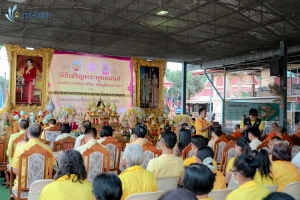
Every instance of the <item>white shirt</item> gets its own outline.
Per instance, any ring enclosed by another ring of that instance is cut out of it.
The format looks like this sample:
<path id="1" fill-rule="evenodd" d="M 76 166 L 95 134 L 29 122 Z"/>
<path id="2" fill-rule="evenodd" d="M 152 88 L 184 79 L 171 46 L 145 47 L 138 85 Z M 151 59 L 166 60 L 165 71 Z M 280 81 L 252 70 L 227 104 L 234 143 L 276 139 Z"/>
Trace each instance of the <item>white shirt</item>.
<path id="1" fill-rule="evenodd" d="M 261 140 L 255 139 L 252 141 L 251 142 L 249 145 L 251 149 L 252 150 L 256 150 L 256 148 L 263 142 L 259 141 Z"/>
<path id="2" fill-rule="evenodd" d="M 81 139 L 83 139 L 84 138 L 84 134 L 81 135 L 76 138 L 76 140 L 74 148 L 76 150 L 79 146 L 80 148 L 80 143 Z"/>
<path id="3" fill-rule="evenodd" d="M 298 152 L 294 158 L 293 158 L 291 162 L 292 162 L 293 165 L 297 167 L 300 172 L 300 151 L 299 154 Z"/>

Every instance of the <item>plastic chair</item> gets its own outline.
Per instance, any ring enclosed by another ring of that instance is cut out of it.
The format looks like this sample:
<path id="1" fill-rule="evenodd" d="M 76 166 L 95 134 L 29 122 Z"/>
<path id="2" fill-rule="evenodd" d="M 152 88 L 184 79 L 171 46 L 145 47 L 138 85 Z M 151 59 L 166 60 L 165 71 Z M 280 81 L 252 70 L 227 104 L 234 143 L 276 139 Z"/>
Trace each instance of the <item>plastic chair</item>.
<path id="1" fill-rule="evenodd" d="M 157 200 L 165 193 L 161 191 L 157 191 L 159 192 L 149 192 L 145 193 L 135 194 L 129 196 L 124 200 L 142 200 L 140 199 L 145 200 Z"/>
<path id="2" fill-rule="evenodd" d="M 28 196 L 28 200 L 39 200 L 41 192 L 45 186 L 51 183 L 52 181 L 53 183 L 53 179 L 46 179 L 44 180 L 37 180 L 32 183 L 30 187 Z"/>
<path id="3" fill-rule="evenodd" d="M 157 184 L 158 188 L 159 191 L 163 191 L 164 193 L 177 188 L 180 177 L 181 176 L 178 176 L 176 177 L 162 178 L 156 179 Z"/>
<path id="4" fill-rule="evenodd" d="M 230 192 L 231 193 L 234 190 L 232 189 L 225 189 L 223 190 L 214 190 L 212 191 L 208 194 L 209 198 L 215 199 L 218 200 L 226 200 L 226 198 Z"/>
<path id="5" fill-rule="evenodd" d="M 278 188 L 278 186 L 276 185 L 272 185 L 270 186 L 266 186 L 266 188 L 270 190 L 271 194 L 273 192 L 276 192 Z"/>
<path id="6" fill-rule="evenodd" d="M 292 196 L 295 200 L 300 200 L 300 182 L 293 182 L 289 184 L 284 188 L 283 192 L 288 194 Z"/>

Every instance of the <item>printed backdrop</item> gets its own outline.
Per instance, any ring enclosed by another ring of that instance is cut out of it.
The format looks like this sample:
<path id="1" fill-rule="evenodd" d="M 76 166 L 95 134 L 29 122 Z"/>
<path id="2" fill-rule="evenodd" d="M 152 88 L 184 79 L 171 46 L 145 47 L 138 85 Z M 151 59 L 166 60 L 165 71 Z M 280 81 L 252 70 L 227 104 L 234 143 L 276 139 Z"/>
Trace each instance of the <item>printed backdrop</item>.
<path id="1" fill-rule="evenodd" d="M 87 106 L 94 96 L 96 104 L 100 97 L 106 103 L 109 97 L 112 106 L 114 101 L 116 104 L 118 113 L 120 114 L 125 112 L 125 110 L 131 107 L 133 94 L 132 62 L 129 58 L 109 57 L 100 55 L 84 54 L 55 51 L 49 71 L 49 93 L 54 104 L 57 107 L 61 105 L 71 105 L 75 107 L 78 114 L 81 110 L 82 114 L 87 112 Z"/>

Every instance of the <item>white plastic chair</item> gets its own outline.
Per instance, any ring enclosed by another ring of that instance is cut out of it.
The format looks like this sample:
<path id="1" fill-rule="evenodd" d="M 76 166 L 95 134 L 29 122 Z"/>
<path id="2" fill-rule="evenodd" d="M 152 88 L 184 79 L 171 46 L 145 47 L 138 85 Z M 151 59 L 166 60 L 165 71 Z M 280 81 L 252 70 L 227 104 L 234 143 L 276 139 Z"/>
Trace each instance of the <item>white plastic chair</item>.
<path id="1" fill-rule="evenodd" d="M 300 182 L 293 182 L 289 184 L 284 188 L 283 192 L 288 194 L 292 196 L 295 200 L 300 200 Z"/>
<path id="2" fill-rule="evenodd" d="M 135 194 L 129 196 L 124 200 L 157 200 L 165 193 L 161 191 L 157 191 L 159 192 L 149 192 L 145 193 Z"/>
<path id="3" fill-rule="evenodd" d="M 276 185 L 272 185 L 270 186 L 266 186 L 266 188 L 270 190 L 271 194 L 273 192 L 276 192 L 278 188 L 278 186 Z"/>
<path id="4" fill-rule="evenodd" d="M 214 190 L 212 191 L 208 194 L 209 198 L 210 198 L 218 200 L 226 200 L 226 196 L 227 197 L 229 193 L 233 191 L 233 189 L 225 189 L 223 190 Z"/>
<path id="5" fill-rule="evenodd" d="M 156 180 L 158 188 L 158 190 L 164 192 L 164 193 L 177 188 L 180 177 L 181 176 L 176 176 L 178 177 L 161 178 L 157 178 Z"/>
<path id="6" fill-rule="evenodd" d="M 54 181 L 52 180 L 54 179 L 45 179 L 43 180 L 37 180 L 32 183 L 30 187 L 28 196 L 28 200 L 39 200 L 40 196 L 41 193 L 44 187 Z"/>

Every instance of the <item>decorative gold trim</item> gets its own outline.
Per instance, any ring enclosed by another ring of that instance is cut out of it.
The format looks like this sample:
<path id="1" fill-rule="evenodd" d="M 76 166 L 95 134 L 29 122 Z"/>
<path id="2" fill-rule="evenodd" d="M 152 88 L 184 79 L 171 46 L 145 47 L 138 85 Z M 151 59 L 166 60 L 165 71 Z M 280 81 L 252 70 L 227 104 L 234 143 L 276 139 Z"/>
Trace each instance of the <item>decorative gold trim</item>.
<path id="1" fill-rule="evenodd" d="M 10 67 L 9 93 L 8 98 L 12 105 L 12 109 L 15 110 L 19 111 L 23 110 L 26 112 L 45 110 L 45 108 L 49 99 L 48 94 L 49 69 L 54 51 L 54 49 L 48 48 L 43 48 L 31 50 L 27 50 L 27 49 L 18 45 L 6 44 L 5 45 L 8 57 L 8 60 Z M 42 85 L 41 106 L 37 106 L 34 104 L 30 105 L 28 104 L 16 105 L 16 81 L 17 57 L 18 55 L 25 56 L 42 57 L 43 61 L 42 66 Z"/>
<path id="2" fill-rule="evenodd" d="M 141 80 L 140 73 L 140 67 L 142 66 L 151 67 L 155 67 L 159 68 L 159 97 L 158 108 L 146 108 L 144 109 L 147 114 L 150 115 L 150 113 L 155 113 L 153 114 L 159 115 L 163 114 L 164 105 L 163 96 L 164 82 L 164 78 L 166 67 L 167 61 L 165 60 L 158 60 L 148 61 L 145 59 L 134 57 L 130 58 L 132 59 L 133 66 L 135 78 L 135 85 L 134 106 L 139 107 L 140 107 L 140 78 Z"/>

